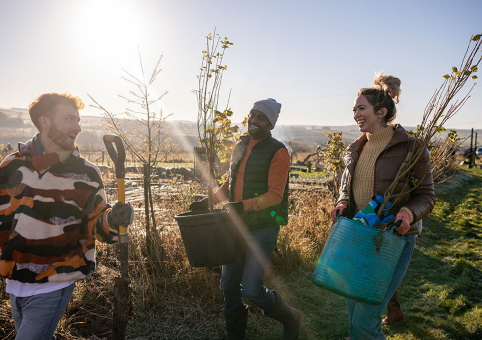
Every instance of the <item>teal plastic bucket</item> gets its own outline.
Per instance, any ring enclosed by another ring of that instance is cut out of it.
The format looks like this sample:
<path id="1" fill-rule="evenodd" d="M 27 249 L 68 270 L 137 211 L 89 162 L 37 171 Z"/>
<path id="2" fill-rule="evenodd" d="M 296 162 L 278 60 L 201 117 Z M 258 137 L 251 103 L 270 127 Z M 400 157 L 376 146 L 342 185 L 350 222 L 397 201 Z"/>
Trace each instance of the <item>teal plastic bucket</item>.
<path id="1" fill-rule="evenodd" d="M 404 238 L 393 233 L 393 230 L 382 230 L 370 227 L 341 216 L 332 226 L 325 245 L 313 275 L 312 282 L 316 285 L 324 288 L 348 298 L 365 303 L 375 305 L 381 304 L 385 297 L 406 242 Z"/>

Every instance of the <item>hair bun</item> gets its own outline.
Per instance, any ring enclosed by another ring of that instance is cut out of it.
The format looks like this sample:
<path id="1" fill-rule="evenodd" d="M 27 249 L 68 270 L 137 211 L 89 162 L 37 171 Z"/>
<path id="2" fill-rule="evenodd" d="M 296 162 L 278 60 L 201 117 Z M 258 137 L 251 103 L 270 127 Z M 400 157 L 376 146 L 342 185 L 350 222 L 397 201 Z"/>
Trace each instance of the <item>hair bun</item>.
<path id="1" fill-rule="evenodd" d="M 383 75 L 383 71 L 376 74 L 373 82 L 376 87 L 382 90 L 387 92 L 390 97 L 397 103 L 399 102 L 399 98 L 401 93 L 401 88 L 400 90 L 401 83 L 400 79 L 394 76 L 390 75 Z"/>

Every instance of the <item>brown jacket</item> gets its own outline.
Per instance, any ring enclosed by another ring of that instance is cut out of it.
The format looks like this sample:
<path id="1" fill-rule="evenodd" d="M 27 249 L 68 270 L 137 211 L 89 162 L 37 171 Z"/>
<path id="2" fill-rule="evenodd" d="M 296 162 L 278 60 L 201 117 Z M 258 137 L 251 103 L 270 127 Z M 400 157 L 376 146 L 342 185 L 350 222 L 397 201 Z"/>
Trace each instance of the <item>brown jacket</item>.
<path id="1" fill-rule="evenodd" d="M 402 197 L 400 201 L 390 209 L 390 214 L 395 215 L 402 207 L 406 207 L 412 211 L 414 218 L 409 231 L 404 235 L 419 234 L 422 228 L 420 220 L 431 212 L 435 204 L 435 197 L 434 186 L 429 158 L 429 152 L 427 148 L 415 167 L 411 176 L 401 180 L 396 187 L 395 193 L 400 192 L 405 182 L 409 180 L 413 189 Z M 405 129 L 398 124 L 394 126 L 395 131 L 391 141 L 387 145 L 377 158 L 374 173 L 374 195 L 379 195 L 383 196 L 390 185 L 393 181 L 407 154 L 412 147 L 417 144 L 417 140 L 413 137 L 409 137 Z M 343 156 L 346 167 L 341 179 L 341 185 L 337 202 L 344 201 L 348 202 L 348 208 L 344 215 L 351 219 L 356 213 L 354 205 L 349 203 L 353 201 L 353 196 L 351 190 L 351 184 L 355 167 L 357 163 L 359 156 L 367 140 L 366 134 L 364 134 L 350 145 Z M 414 178 L 418 184 L 414 187 L 413 182 Z"/>

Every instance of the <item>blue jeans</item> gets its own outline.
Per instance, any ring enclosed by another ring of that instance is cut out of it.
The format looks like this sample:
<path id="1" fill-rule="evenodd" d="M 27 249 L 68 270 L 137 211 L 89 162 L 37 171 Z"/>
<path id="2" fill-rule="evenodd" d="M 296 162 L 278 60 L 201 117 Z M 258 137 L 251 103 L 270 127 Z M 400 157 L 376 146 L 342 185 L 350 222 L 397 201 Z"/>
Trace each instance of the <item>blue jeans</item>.
<path id="1" fill-rule="evenodd" d="M 53 335 L 58 323 L 64 312 L 73 294 L 75 283 L 65 288 L 47 293 L 35 295 L 27 297 L 20 297 L 10 294 L 10 301 L 17 335 L 15 339 L 22 340 L 49 340 L 53 339 Z"/>
<path id="2" fill-rule="evenodd" d="M 408 268 L 415 244 L 416 235 L 410 235 L 408 236 L 404 236 L 407 242 L 404 248 L 393 277 L 386 296 L 382 304 L 378 305 L 369 305 L 350 299 L 346 299 L 350 329 L 350 340 L 382 340 L 386 339 L 381 329 L 382 313 L 388 302 L 400 284 Z"/>
<path id="3" fill-rule="evenodd" d="M 238 239 L 235 245 L 235 250 L 236 254 L 234 262 L 222 266 L 221 289 L 223 293 L 226 311 L 233 311 L 244 308 L 243 295 L 267 314 L 273 310 L 276 304 L 276 298 L 273 292 L 265 287 L 263 282 L 268 268 L 271 255 L 275 248 L 277 242 L 279 231 L 279 227 L 265 227 L 247 231 L 246 236 Z"/>

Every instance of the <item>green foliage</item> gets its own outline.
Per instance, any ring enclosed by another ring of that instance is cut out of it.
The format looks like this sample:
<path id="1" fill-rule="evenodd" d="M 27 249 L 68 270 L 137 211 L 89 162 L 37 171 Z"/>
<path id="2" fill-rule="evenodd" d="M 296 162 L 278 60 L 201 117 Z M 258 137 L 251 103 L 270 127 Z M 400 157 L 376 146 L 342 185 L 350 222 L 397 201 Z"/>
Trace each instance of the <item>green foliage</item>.
<path id="1" fill-rule="evenodd" d="M 451 79 L 455 80 L 458 78 L 462 78 L 462 77 L 466 78 L 470 76 L 471 76 L 472 79 L 477 79 L 477 75 L 472 74 L 478 72 L 478 63 L 480 62 L 480 58 L 479 60 L 476 64 L 469 66 L 465 66 L 465 68 L 461 71 L 459 71 L 457 67 L 453 66 L 451 74 L 446 74 L 443 76 L 446 80 Z M 472 38 L 472 41 L 479 41 L 480 35 L 477 35 Z"/>
<path id="2" fill-rule="evenodd" d="M 220 35 L 215 33 L 206 35 L 206 48 L 202 52 L 202 60 L 199 74 L 197 75 L 198 81 L 198 89 L 193 91 L 196 95 L 198 107 L 197 127 L 200 144 L 205 148 L 208 167 L 209 180 L 208 181 L 208 196 L 210 209 L 212 208 L 211 195 L 213 190 L 214 166 L 216 159 L 225 160 L 232 148 L 236 139 L 237 127 L 232 125 L 230 118 L 232 116 L 232 112 L 228 106 L 229 100 L 224 110 L 218 110 L 223 73 L 227 70 L 227 65 L 223 65 L 223 60 L 226 49 L 233 45 L 227 38 L 221 39 Z"/>
<path id="3" fill-rule="evenodd" d="M 342 155 L 345 150 L 345 146 L 342 140 L 342 131 L 336 131 L 334 132 L 325 132 L 326 137 L 327 135 L 328 140 L 326 144 L 326 148 L 322 151 L 324 158 L 324 162 L 329 163 L 326 167 L 327 171 L 337 174 L 343 172 L 344 167 L 342 159 Z"/>
<path id="4" fill-rule="evenodd" d="M 441 137 L 441 132 L 445 132 L 446 128 L 442 128 L 431 141 L 431 144 L 427 146 L 430 152 L 430 158 L 432 174 L 436 185 L 442 183 L 452 177 L 455 173 L 457 168 L 456 155 L 464 139 L 458 137 L 458 131 L 454 130 L 450 130 L 445 137 Z"/>
<path id="5" fill-rule="evenodd" d="M 424 128 L 423 126 L 419 125 L 418 124 L 415 131 L 411 130 L 407 130 L 407 134 L 411 137 L 417 137 L 421 132 Z"/>
<path id="6" fill-rule="evenodd" d="M 227 109 L 222 112 L 216 110 L 214 111 L 215 117 L 213 120 L 213 125 L 208 128 L 208 132 L 213 134 L 215 137 L 213 140 L 213 147 L 216 151 L 217 156 L 221 162 L 228 162 L 232 151 L 237 141 L 239 141 L 241 133 L 239 126 L 233 125 L 230 118 L 233 114 L 232 110 Z M 205 148 L 209 147 L 207 137 L 200 142 Z M 247 125 L 247 121 L 246 119 L 241 123 L 242 127 Z"/>
<path id="7" fill-rule="evenodd" d="M 321 151 L 323 155 L 323 162 L 327 163 L 325 170 L 333 175 L 330 187 L 332 193 L 335 197 L 338 195 L 338 191 L 340 187 L 340 177 L 344 169 L 344 164 L 342 159 L 342 155 L 345 150 L 345 146 L 342 140 L 342 131 L 336 131 L 332 132 L 324 132 L 328 139 L 325 149 Z"/>
<path id="8" fill-rule="evenodd" d="M 447 178 L 447 172 L 452 172 L 455 155 L 456 145 L 451 144 L 450 140 L 446 140 L 441 143 L 439 136 L 441 132 L 445 131 L 444 124 L 461 109 L 468 99 L 475 83 L 469 89 L 461 98 L 452 103 L 454 99 L 464 87 L 466 83 L 473 74 L 478 71 L 478 64 L 482 61 L 480 35 L 471 37 L 467 50 L 462 59 L 460 68 L 452 67 L 452 72 L 443 76 L 445 79 L 440 87 L 433 95 L 426 107 L 422 118 L 422 122 L 417 128 L 415 132 L 410 132 L 410 135 L 418 139 L 421 144 L 414 144 L 415 146 L 408 154 L 392 183 L 386 191 L 383 204 L 380 208 L 380 214 L 384 209 L 385 205 L 390 201 L 395 205 L 405 194 L 414 189 L 408 187 L 400 192 L 395 192 L 398 185 L 399 181 L 406 177 L 418 163 L 427 148 L 438 151 L 436 155 L 431 154 L 432 168 L 437 168 L 438 174 L 434 174 L 434 180 L 439 177 L 443 180 Z"/>
<path id="9" fill-rule="evenodd" d="M 197 123 L 200 143 L 208 150 L 208 158 L 213 157 L 218 147 L 221 143 L 220 138 L 224 137 L 224 132 L 217 134 L 216 127 L 216 122 L 225 126 L 228 117 L 232 117 L 232 111 L 228 108 L 222 111 L 218 111 L 218 105 L 223 74 L 227 67 L 223 62 L 225 50 L 229 48 L 232 44 L 227 38 L 221 39 L 219 34 L 215 34 L 209 33 L 206 37 L 207 48 L 202 51 L 202 59 L 200 72 L 197 76 L 198 80 L 198 89 L 193 91 L 196 94 L 198 106 L 198 116 Z M 221 126 L 221 130 L 226 131 L 227 134 L 231 133 L 231 129 L 227 129 Z M 220 43 L 222 52 L 218 51 Z"/>
<path id="10" fill-rule="evenodd" d="M 457 143 L 460 139 L 458 136 L 458 131 L 454 130 L 450 130 L 449 135 L 448 133 L 448 138 L 449 142 L 453 144 Z"/>

